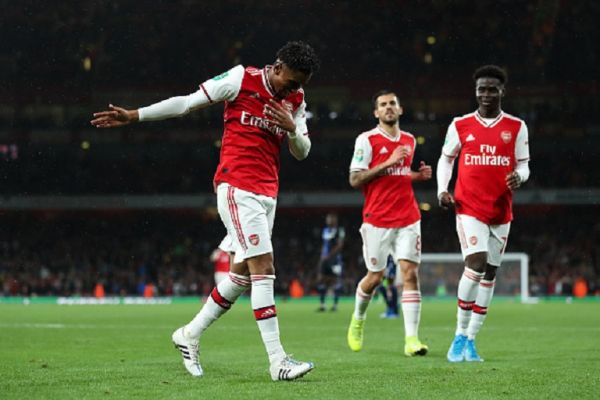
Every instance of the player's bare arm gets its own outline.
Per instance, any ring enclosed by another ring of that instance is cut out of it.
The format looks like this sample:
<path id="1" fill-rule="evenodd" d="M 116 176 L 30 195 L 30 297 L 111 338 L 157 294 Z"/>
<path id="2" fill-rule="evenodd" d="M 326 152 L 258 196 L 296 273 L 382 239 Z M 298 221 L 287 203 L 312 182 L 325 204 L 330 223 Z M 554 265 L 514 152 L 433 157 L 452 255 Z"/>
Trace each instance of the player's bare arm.
<path id="1" fill-rule="evenodd" d="M 424 181 L 428 180 L 432 178 L 432 168 L 429 164 L 428 166 L 424 161 L 421 161 L 419 167 L 418 171 L 411 171 L 411 180 L 414 181 Z"/>
<path id="2" fill-rule="evenodd" d="M 93 113 L 94 119 L 90 121 L 92 125 L 98 128 L 111 128 L 124 126 L 139 120 L 139 115 L 137 110 L 129 110 L 109 104 L 109 110 Z"/>
<path id="3" fill-rule="evenodd" d="M 399 162 L 410 155 L 410 149 L 404 146 L 399 146 L 392 152 L 387 160 L 380 164 L 379 164 L 368 170 L 360 171 L 352 171 L 350 174 L 349 183 L 354 188 L 359 188 L 376 178 L 382 175 L 385 170 Z"/>

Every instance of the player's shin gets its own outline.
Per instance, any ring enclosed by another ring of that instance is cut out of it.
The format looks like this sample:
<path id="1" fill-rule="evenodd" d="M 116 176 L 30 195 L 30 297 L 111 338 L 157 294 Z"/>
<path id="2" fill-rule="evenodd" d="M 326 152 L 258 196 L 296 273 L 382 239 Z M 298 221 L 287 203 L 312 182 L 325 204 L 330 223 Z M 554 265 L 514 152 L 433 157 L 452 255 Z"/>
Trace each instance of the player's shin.
<path id="1" fill-rule="evenodd" d="M 473 306 L 473 313 L 467 329 L 467 335 L 469 339 L 474 339 L 484 323 L 489 305 L 493 296 L 495 284 L 495 278 L 493 281 L 481 280 L 476 300 Z"/>
<path id="2" fill-rule="evenodd" d="M 459 282 L 457 295 L 458 299 L 457 324 L 456 334 L 467 335 L 467 329 L 472 316 L 472 310 L 476 300 L 480 282 L 484 274 L 475 271 L 467 267 L 465 267 L 463 274 Z"/>
<path id="3" fill-rule="evenodd" d="M 364 320 L 366 317 L 366 312 L 371 300 L 373 293 L 367 293 L 362 290 L 361 285 L 363 281 L 361 280 L 357 287 L 355 297 L 355 306 L 354 315 L 355 319 L 360 320 Z"/>
<path id="4" fill-rule="evenodd" d="M 220 282 L 212 291 L 206 302 L 200 311 L 189 324 L 184 327 L 184 334 L 191 339 L 196 339 L 215 321 L 231 308 L 233 304 L 238 298 L 242 294 L 250 287 L 250 281 L 249 277 L 230 272 L 228 278 Z"/>
<path id="5" fill-rule="evenodd" d="M 343 287 L 342 283 L 338 282 L 336 284 L 334 288 L 334 307 L 337 307 L 337 305 L 339 301 L 339 299 L 343 291 Z"/>
<path id="6" fill-rule="evenodd" d="M 327 287 L 324 283 L 320 283 L 317 287 L 317 291 L 319 294 L 320 303 L 321 307 L 325 308 L 325 300 L 327 291 Z"/>
<path id="7" fill-rule="evenodd" d="M 274 297 L 274 283 L 275 275 L 251 275 L 252 285 L 251 302 L 257 324 L 271 364 L 272 365 L 283 360 L 286 356 L 280 341 L 279 329 Z"/>

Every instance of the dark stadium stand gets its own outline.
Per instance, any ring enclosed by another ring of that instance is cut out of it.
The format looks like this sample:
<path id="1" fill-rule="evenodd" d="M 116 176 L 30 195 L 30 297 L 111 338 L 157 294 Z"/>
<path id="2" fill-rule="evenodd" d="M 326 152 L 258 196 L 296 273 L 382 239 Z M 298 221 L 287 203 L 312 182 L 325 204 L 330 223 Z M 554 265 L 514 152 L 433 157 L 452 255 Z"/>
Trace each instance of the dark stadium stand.
<path id="1" fill-rule="evenodd" d="M 376 8 L 368 2 L 266 2 L 256 1 L 210 2 L 183 0 L 149 2 L 142 8 L 133 0 L 102 2 L 87 0 L 69 4 L 56 2 L 49 13 L 34 1 L 25 1 L 2 10 L 0 32 L 0 178 L 0 295 L 91 294 L 95 284 L 101 280 L 110 294 L 137 294 L 139 285 L 152 280 L 160 294 L 204 294 L 211 286 L 211 269 L 206 257 L 224 231 L 211 206 L 177 208 L 97 211 L 47 210 L 42 204 L 24 212 L 15 201 L 50 195 L 63 199 L 113 195 L 211 195 L 212 176 L 218 160 L 222 124 L 221 105 L 176 120 L 138 125 L 112 131 L 97 131 L 89 125 L 90 114 L 110 102 L 132 108 L 172 96 L 193 92 L 200 82 L 238 63 L 260 65 L 271 62 L 273 51 L 290 38 L 309 41 L 322 57 L 322 67 L 307 91 L 313 147 L 309 158 L 299 164 L 283 150 L 280 185 L 284 194 L 350 192 L 346 175 L 356 135 L 374 124 L 369 97 L 382 86 L 396 89 L 406 109 L 400 125 L 421 139 L 415 160 L 423 159 L 435 166 L 447 126 L 453 117 L 475 110 L 470 73 L 482 63 L 497 63 L 509 70 L 508 94 L 502 108 L 528 122 L 531 146 L 531 178 L 524 188 L 529 200 L 518 205 L 508 250 L 529 252 L 532 261 L 531 292 L 539 295 L 570 294 L 575 278 L 585 277 L 592 293 L 600 294 L 599 209 L 600 169 L 600 106 L 597 77 L 599 26 L 595 17 L 600 10 L 598 2 L 475 2 L 465 1 L 421 3 L 384 1 Z M 294 276 L 311 288 L 318 243 L 317 233 L 325 208 L 293 208 L 279 211 L 275 253 L 280 294 Z M 437 209 L 424 213 L 424 252 L 458 251 L 452 218 Z M 356 233 L 361 209 L 356 205 L 337 207 L 349 226 L 347 292 L 360 272 L 360 241 Z M 585 193 L 578 207 L 556 199 L 546 206 L 536 190 L 555 191 L 567 189 Z M 283 24 L 278 17 L 294 13 L 297 7 L 320 17 Z M 416 187 L 429 194 L 436 188 L 434 180 Z M 181 26 L 194 27 L 182 35 Z"/>

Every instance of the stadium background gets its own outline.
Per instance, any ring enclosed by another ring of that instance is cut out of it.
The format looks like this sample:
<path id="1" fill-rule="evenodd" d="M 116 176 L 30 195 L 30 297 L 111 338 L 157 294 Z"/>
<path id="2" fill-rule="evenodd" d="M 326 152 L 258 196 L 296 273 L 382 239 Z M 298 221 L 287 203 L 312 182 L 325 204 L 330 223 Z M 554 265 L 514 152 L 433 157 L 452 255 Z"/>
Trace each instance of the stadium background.
<path id="1" fill-rule="evenodd" d="M 274 236 L 278 291 L 283 294 L 292 278 L 298 278 L 308 291 L 312 288 L 320 245 L 319 233 L 327 211 L 337 211 L 350 234 L 345 247 L 347 294 L 362 271 L 359 233 L 361 197 L 347 185 L 347 171 L 356 134 L 374 125 L 369 98 L 381 87 L 396 89 L 406 111 L 400 125 L 420 138 L 417 157 L 435 166 L 446 129 L 452 117 L 475 110 L 471 73 L 482 64 L 497 63 L 509 71 L 508 93 L 502 108 L 524 119 L 529 125 L 532 157 L 530 179 L 515 198 L 515 218 L 507 251 L 523 251 L 531 256 L 531 292 L 535 295 L 572 295 L 574 282 L 585 281 L 589 296 L 600 294 L 600 172 L 596 167 L 600 146 L 600 102 L 598 98 L 598 20 L 600 5 L 592 1 L 547 1 L 315 2 L 207 1 L 177 0 L 144 2 L 129 1 L 21 2 L 14 6 L 3 0 L 0 21 L 0 188 L 0 296 L 91 295 L 97 283 L 103 283 L 107 294 L 139 294 L 145 284 L 154 284 L 158 295 L 202 295 L 212 286 L 212 267 L 207 257 L 225 233 L 216 213 L 211 181 L 218 160 L 222 105 L 178 119 L 107 131 L 90 128 L 90 115 L 110 103 L 135 108 L 167 97 L 193 92 L 199 83 L 237 64 L 261 66 L 273 61 L 275 51 L 288 40 L 302 39 L 313 45 L 322 59 L 322 68 L 307 88 L 313 149 L 308 159 L 299 164 L 282 151 L 281 196 Z M 453 216 L 436 208 L 434 181 L 415 186 L 423 215 L 423 252 L 458 252 Z"/>

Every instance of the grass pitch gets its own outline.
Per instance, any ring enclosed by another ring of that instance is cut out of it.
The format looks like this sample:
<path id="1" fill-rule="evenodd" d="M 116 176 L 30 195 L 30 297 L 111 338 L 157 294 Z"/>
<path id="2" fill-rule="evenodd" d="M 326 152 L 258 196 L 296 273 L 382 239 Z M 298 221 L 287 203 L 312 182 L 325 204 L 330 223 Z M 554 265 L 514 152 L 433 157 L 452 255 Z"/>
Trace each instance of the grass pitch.
<path id="1" fill-rule="evenodd" d="M 171 332 L 194 316 L 200 305 L 188 304 L 149 306 L 108 306 L 0 305 L 0 399 L 256 399 L 513 399 L 520 398 L 543 399 L 597 399 L 600 393 L 600 303 L 521 305 L 499 300 L 492 304 L 488 318 L 478 338 L 478 350 L 486 362 L 453 364 L 446 362 L 445 355 L 453 336 L 455 321 L 455 303 L 424 301 L 420 337 L 431 349 L 426 357 L 408 358 L 403 355 L 403 320 L 380 320 L 383 304 L 373 304 L 369 310 L 363 351 L 355 354 L 347 348 L 345 337 L 353 305 L 351 301 L 343 302 L 338 313 L 315 313 L 315 302 L 278 302 L 278 312 L 284 348 L 299 359 L 315 361 L 315 371 L 296 382 L 271 382 L 266 355 L 247 299 L 242 299 L 233 309 L 207 331 L 201 342 L 201 360 L 206 376 L 197 380 L 188 375 L 170 341 Z"/>

